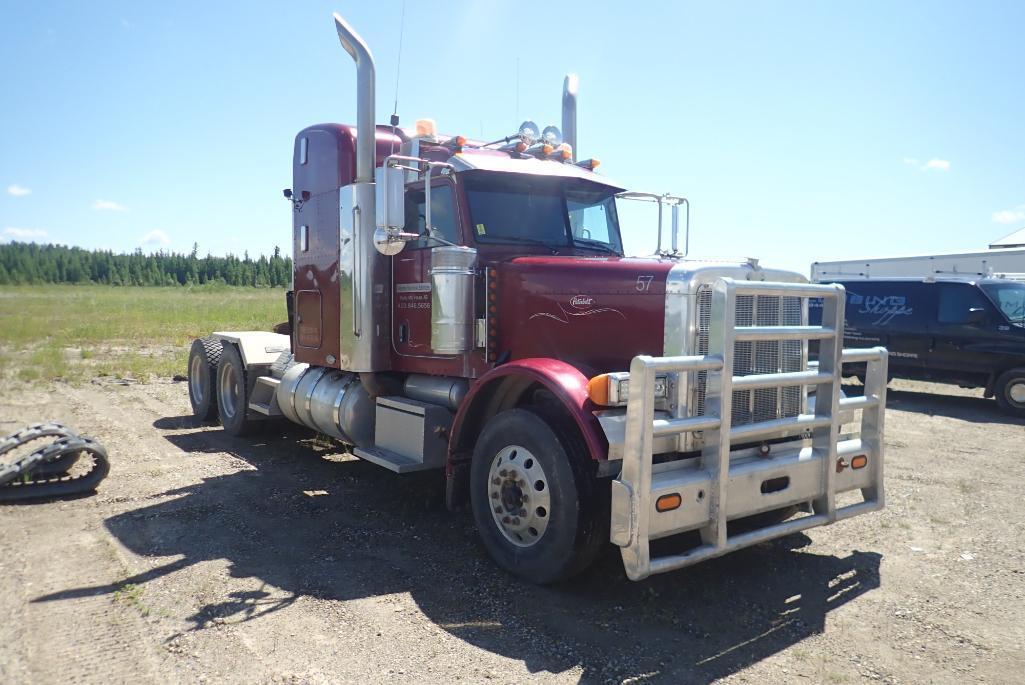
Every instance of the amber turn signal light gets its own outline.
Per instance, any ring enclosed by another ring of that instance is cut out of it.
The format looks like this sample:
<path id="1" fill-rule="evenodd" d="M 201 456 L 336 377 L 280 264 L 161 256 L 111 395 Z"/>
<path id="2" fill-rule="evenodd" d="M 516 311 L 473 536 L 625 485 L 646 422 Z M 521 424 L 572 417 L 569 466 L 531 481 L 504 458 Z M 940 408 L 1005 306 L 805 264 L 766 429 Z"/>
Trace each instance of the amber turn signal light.
<path id="1" fill-rule="evenodd" d="M 608 374 L 601 374 L 590 379 L 588 383 L 588 396 L 594 404 L 601 406 L 608 406 L 609 398 L 609 389 Z"/>
<path id="2" fill-rule="evenodd" d="M 682 503 L 682 498 L 680 494 L 676 493 L 669 494 L 660 496 L 656 501 L 656 510 L 661 513 L 662 513 L 674 510 L 680 507 Z"/>
<path id="3" fill-rule="evenodd" d="M 853 469 L 860 469 L 865 467 L 868 463 L 868 457 L 865 455 L 858 455 L 851 458 L 850 463 L 850 467 Z"/>

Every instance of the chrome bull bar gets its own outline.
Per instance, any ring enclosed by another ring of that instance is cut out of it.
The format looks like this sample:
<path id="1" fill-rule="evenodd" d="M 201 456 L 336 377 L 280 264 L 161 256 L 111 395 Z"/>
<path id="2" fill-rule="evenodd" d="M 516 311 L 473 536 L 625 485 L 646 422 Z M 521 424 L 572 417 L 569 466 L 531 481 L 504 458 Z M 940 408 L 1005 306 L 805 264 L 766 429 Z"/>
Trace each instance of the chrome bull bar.
<path id="1" fill-rule="evenodd" d="M 721 277 L 713 288 L 708 354 L 700 356 L 663 357 L 637 356 L 631 363 L 624 452 L 621 473 L 612 486 L 611 541 L 621 547 L 626 573 L 633 580 L 680 568 L 748 546 L 883 507 L 883 436 L 888 356 L 885 348 L 842 350 L 845 292 L 839 284 L 750 283 Z M 739 376 L 732 375 L 735 342 L 777 340 L 820 340 L 818 369 Z M 817 388 L 814 413 L 731 426 L 733 391 L 798 385 Z M 824 299 L 821 326 L 736 326 L 737 295 L 764 295 Z M 655 419 L 654 376 L 707 370 L 705 415 L 683 418 Z M 695 431 L 704 432 L 704 446 L 698 458 L 653 465 L 653 438 Z M 809 505 L 803 517 L 729 536 L 727 521 L 794 505 Z M 796 429 L 811 432 L 810 444 L 798 440 L 766 457 L 730 458 L 733 445 L 773 439 Z M 702 543 L 686 552 L 651 558 L 649 544 L 652 539 L 697 530 Z M 865 397 L 842 398 L 840 391 L 842 363 L 866 363 Z M 839 440 L 840 411 L 861 409 L 860 439 Z M 860 491 L 863 501 L 837 508 L 837 492 Z M 665 495 L 677 506 L 659 512 L 655 504 Z"/>

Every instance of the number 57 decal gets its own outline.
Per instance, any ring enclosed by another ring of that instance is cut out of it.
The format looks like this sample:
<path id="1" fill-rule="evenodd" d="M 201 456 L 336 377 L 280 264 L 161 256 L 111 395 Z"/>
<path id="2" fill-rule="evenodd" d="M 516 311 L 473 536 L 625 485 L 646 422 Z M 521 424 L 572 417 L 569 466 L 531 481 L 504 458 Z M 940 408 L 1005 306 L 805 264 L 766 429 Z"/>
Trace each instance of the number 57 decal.
<path id="1" fill-rule="evenodd" d="M 649 290 L 654 277 L 651 275 L 642 275 L 637 277 L 636 290 L 640 292 L 645 292 Z"/>

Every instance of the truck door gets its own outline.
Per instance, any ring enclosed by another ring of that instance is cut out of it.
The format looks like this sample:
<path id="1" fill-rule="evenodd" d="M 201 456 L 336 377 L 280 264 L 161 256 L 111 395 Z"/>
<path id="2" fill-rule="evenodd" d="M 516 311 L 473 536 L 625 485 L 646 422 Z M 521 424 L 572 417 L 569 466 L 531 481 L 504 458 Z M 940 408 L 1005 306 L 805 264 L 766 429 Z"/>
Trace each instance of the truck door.
<path id="1" fill-rule="evenodd" d="M 990 351 L 995 348 L 1006 335 L 998 330 L 998 325 L 1007 323 L 975 284 L 967 283 L 938 283 L 934 286 L 938 291 L 938 306 L 935 319 L 931 326 L 934 347 L 928 361 L 928 374 L 938 380 L 964 381 L 982 384 L 997 364 L 995 357 Z"/>
<path id="2" fill-rule="evenodd" d="M 404 250 L 392 258 L 393 272 L 393 310 L 392 333 L 394 350 L 401 356 L 429 356 L 431 352 L 431 309 L 432 295 L 430 273 L 431 248 L 443 243 L 422 238 L 417 241 L 408 243 Z M 458 222 L 452 183 L 444 178 L 432 182 L 431 202 L 432 224 L 439 236 L 450 242 L 459 242 Z M 405 227 L 403 231 L 425 235 L 426 206 L 423 182 L 410 187 L 406 192 Z"/>

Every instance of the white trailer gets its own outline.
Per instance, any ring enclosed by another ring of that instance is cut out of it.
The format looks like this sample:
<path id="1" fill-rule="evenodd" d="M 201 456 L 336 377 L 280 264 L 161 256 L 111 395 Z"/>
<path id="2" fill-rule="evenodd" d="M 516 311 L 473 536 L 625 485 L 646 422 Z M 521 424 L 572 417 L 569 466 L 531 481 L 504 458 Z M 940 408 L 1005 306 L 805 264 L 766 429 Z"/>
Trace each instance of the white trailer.
<path id="1" fill-rule="evenodd" d="M 810 275 L 813 282 L 829 282 L 835 280 L 862 278 L 949 276 L 956 275 L 990 277 L 997 276 L 1025 280 L 1025 248 L 998 248 L 986 250 L 897 257 L 892 257 L 812 262 Z"/>

